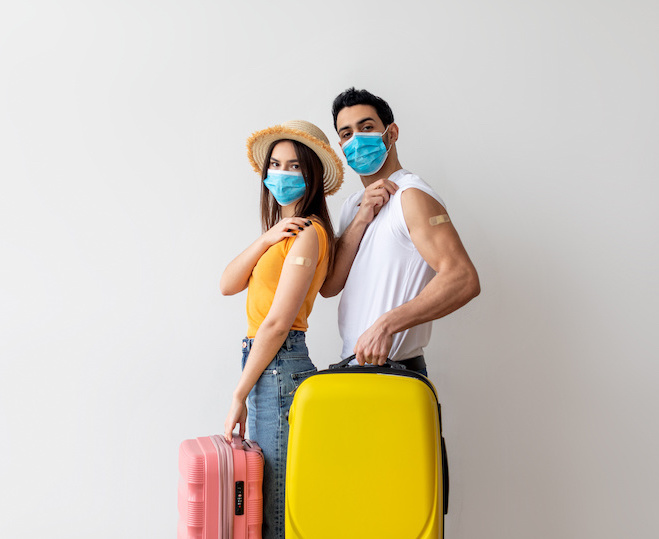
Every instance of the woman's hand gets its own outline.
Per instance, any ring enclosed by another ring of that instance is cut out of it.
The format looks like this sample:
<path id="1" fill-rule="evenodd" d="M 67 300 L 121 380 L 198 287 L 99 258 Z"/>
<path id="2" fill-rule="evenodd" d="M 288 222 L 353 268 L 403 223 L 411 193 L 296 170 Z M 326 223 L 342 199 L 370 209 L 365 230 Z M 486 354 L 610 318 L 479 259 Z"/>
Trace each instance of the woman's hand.
<path id="1" fill-rule="evenodd" d="M 268 247 L 273 245 L 284 239 L 295 236 L 306 227 L 311 225 L 311 221 L 307 219 L 299 217 L 294 217 L 290 218 L 285 218 L 281 220 L 262 235 L 261 238 Z"/>
<path id="2" fill-rule="evenodd" d="M 241 292 L 247 287 L 253 270 L 262 255 L 273 245 L 284 239 L 296 236 L 298 232 L 311 225 L 311 221 L 302 217 L 284 218 L 263 234 L 229 264 L 222 275 L 220 282 L 220 289 L 223 295 L 231 295 Z"/>
<path id="3" fill-rule="evenodd" d="M 225 421 L 225 438 L 230 444 L 232 441 L 232 437 L 235 426 L 237 423 L 239 426 L 239 435 L 244 438 L 245 432 L 245 427 L 247 415 L 246 399 L 241 399 L 234 396 L 231 405 L 230 410 Z"/>

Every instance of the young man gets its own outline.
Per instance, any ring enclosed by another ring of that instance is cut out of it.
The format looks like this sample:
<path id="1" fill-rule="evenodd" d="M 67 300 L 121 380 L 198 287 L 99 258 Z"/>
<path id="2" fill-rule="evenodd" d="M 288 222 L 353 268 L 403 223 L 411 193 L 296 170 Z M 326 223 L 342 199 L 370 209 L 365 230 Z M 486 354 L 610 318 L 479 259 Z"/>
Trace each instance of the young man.
<path id="1" fill-rule="evenodd" d="M 364 188 L 347 199 L 342 208 L 339 226 L 339 237 L 333 269 L 319 292 L 328 298 L 343 291 L 339 307 L 339 327 L 343 342 L 342 358 L 355 354 L 359 365 L 367 363 L 382 365 L 388 357 L 405 365 L 410 369 L 427 374 L 423 351 L 430 338 L 432 321 L 447 315 L 464 305 L 481 292 L 478 276 L 440 198 L 422 179 L 402 168 L 397 155 L 396 142 L 400 133 L 389 105 L 382 99 L 366 91 L 350 88 L 338 96 L 333 103 L 334 124 L 348 164 L 360 175 Z"/>

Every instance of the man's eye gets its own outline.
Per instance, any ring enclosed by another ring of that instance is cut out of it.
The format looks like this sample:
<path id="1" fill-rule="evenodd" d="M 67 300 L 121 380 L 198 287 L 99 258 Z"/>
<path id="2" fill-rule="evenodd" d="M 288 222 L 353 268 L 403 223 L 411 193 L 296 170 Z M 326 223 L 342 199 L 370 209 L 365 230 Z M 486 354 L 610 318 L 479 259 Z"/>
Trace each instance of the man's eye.
<path id="1" fill-rule="evenodd" d="M 343 139 L 347 139 L 351 137 L 352 135 L 352 133 L 348 132 L 344 132 L 343 135 Z"/>
<path id="2" fill-rule="evenodd" d="M 369 131 L 373 129 L 373 127 L 371 126 L 364 126 L 362 129 L 362 131 Z"/>

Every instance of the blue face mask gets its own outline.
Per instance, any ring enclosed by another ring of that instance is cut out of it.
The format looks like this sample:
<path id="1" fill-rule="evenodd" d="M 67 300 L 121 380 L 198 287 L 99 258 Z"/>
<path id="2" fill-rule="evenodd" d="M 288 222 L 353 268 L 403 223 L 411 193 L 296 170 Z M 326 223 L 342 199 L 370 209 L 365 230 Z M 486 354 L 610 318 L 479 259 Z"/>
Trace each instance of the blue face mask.
<path id="1" fill-rule="evenodd" d="M 383 137 L 388 128 L 382 133 L 354 133 L 352 137 L 342 146 L 343 151 L 346 157 L 348 164 L 355 172 L 361 176 L 369 176 L 378 172 L 381 168 L 386 160 L 389 151 L 386 147 L 383 141 Z"/>
<path id="2" fill-rule="evenodd" d="M 304 178 L 301 172 L 296 172 L 268 170 L 267 176 L 264 180 L 264 183 L 277 201 L 282 206 L 286 206 L 299 199 L 303 196 L 306 188 Z"/>

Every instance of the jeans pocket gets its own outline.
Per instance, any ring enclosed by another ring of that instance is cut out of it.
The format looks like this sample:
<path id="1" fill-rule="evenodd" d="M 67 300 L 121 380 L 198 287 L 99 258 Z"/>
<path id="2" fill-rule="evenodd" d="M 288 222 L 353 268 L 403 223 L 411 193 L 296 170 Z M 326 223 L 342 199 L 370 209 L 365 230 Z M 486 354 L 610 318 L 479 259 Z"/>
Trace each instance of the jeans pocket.
<path id="1" fill-rule="evenodd" d="M 293 387 L 292 391 L 288 394 L 293 395 L 300 385 L 304 380 L 318 372 L 316 368 L 305 371 L 291 373 L 291 376 Z"/>

